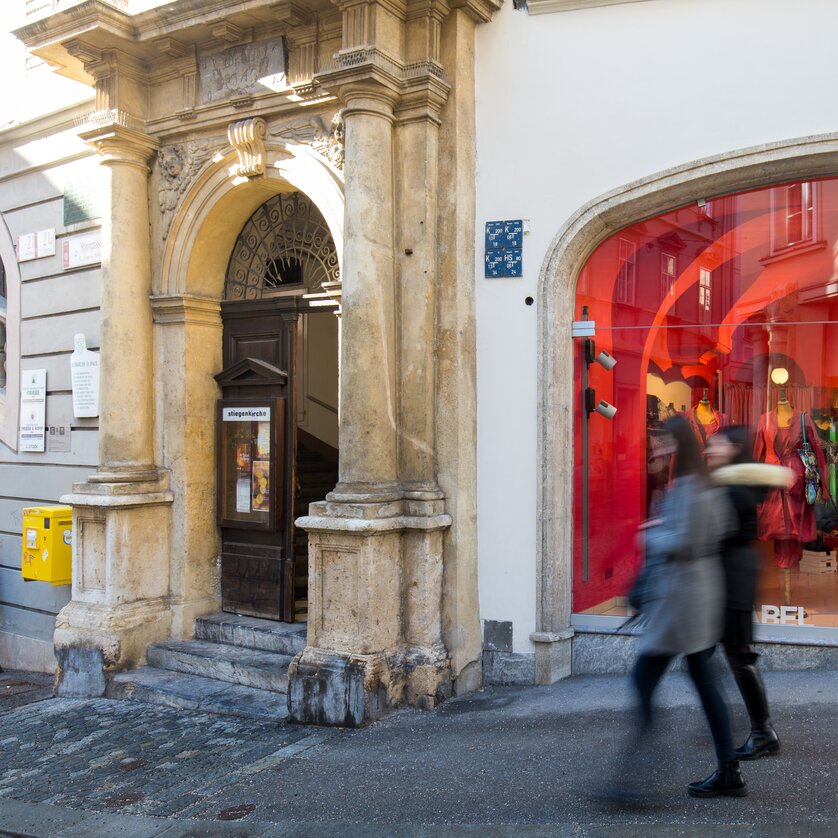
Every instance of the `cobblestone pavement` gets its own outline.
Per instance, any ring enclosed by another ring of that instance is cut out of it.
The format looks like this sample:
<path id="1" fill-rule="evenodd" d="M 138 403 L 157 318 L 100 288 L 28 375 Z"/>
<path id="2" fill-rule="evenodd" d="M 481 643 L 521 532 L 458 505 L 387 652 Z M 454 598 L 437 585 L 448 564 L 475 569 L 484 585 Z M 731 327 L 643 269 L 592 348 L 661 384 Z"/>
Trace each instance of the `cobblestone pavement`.
<path id="1" fill-rule="evenodd" d="M 282 723 L 237 719 L 128 701 L 65 699 L 36 700 L 38 691 L 28 691 L 33 702 L 4 712 L 0 701 L 0 835 L 140 838 L 144 836 L 353 836 L 590 836 L 834 836 L 838 828 L 838 671 L 766 672 L 769 695 L 783 743 L 781 755 L 743 766 L 750 792 L 744 799 L 695 800 L 686 796 L 686 783 L 707 774 L 714 760 L 706 726 L 689 681 L 678 673 L 667 675 L 659 694 L 661 745 L 636 764 L 650 782 L 649 805 L 640 810 L 604 808 L 590 795 L 615 769 L 615 758 L 632 725 L 631 694 L 624 676 L 579 677 L 547 687 L 492 688 L 451 700 L 434 712 L 400 711 L 359 732 L 308 728 Z M 737 739 L 748 725 L 738 702 L 733 705 Z"/>
<path id="2" fill-rule="evenodd" d="M 0 671 L 0 713 L 11 710 L 24 705 L 51 698 L 53 687 L 53 678 L 51 674 L 23 672 L 11 670 Z"/>
<path id="3" fill-rule="evenodd" d="M 233 819 L 245 816 L 256 807 L 243 801 L 223 812 L 214 800 L 226 786 L 271 767 L 330 736 L 330 732 L 272 723 L 217 716 L 129 702 L 106 700 L 53 699 L 0 715 L 0 795 L 31 802 L 143 815 Z"/>

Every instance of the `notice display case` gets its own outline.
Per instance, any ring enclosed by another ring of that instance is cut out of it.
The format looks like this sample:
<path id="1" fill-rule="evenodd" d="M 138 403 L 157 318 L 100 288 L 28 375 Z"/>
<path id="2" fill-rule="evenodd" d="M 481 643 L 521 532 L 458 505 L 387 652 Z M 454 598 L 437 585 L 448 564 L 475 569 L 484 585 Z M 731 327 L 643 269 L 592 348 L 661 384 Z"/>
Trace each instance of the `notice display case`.
<path id="1" fill-rule="evenodd" d="M 284 430 L 285 410 L 284 399 L 221 399 L 218 404 L 218 521 L 220 526 L 232 528 L 275 530 L 281 529 L 281 513 L 284 503 Z"/>

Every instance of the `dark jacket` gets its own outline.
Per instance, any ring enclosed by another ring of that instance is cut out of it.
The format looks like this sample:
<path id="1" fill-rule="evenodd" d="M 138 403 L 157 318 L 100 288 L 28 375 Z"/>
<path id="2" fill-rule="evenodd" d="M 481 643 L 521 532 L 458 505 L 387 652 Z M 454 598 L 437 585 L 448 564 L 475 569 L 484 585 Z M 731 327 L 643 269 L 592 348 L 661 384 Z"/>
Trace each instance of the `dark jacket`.
<path id="1" fill-rule="evenodd" d="M 758 553 L 753 544 L 758 535 L 758 506 L 765 498 L 771 488 L 784 488 L 793 475 L 788 469 L 759 463 L 749 463 L 724 467 L 712 473 L 713 482 L 724 487 L 733 510 L 734 524 L 732 531 L 720 543 L 720 553 L 726 586 L 725 607 L 729 610 L 751 612 L 754 607 L 760 562 Z"/>

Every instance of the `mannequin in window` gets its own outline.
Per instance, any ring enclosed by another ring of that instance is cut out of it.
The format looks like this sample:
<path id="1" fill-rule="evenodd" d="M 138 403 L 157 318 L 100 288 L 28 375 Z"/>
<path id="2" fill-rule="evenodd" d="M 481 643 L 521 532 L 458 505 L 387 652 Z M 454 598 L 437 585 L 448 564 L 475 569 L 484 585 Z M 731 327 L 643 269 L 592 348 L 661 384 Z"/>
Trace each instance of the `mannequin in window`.
<path id="1" fill-rule="evenodd" d="M 702 449 L 706 446 L 706 441 L 724 425 L 724 418 L 720 412 L 714 408 L 709 398 L 709 388 L 704 387 L 702 397 L 696 405 L 686 413 L 686 417 Z"/>
<path id="2" fill-rule="evenodd" d="M 759 508 L 759 537 L 764 540 L 773 539 L 775 560 L 778 567 L 784 570 L 784 604 L 791 605 L 791 569 L 798 567 L 802 556 L 803 544 L 816 538 L 816 524 L 813 506 L 806 502 L 804 491 L 804 466 L 796 450 L 803 447 L 803 425 L 806 429 L 806 437 L 815 453 L 821 477 L 824 500 L 829 494 L 826 464 L 815 426 L 807 412 L 805 416 L 788 401 L 785 388 L 781 386 L 776 407 L 760 417 L 755 443 L 755 460 L 785 466 L 794 472 L 795 480 L 790 489 L 773 489 Z"/>

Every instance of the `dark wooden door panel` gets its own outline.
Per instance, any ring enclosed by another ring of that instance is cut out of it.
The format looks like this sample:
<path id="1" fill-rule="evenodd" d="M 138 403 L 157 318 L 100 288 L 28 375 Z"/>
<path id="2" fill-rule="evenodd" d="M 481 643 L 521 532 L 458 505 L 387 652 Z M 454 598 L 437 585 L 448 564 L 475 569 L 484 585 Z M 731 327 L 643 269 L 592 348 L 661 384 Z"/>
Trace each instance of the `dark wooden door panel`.
<path id="1" fill-rule="evenodd" d="M 218 377 L 224 399 L 276 400 L 284 409 L 282 438 L 270 455 L 276 459 L 277 514 L 270 529 L 253 529 L 237 524 L 235 528 L 222 526 L 222 606 L 225 611 L 290 622 L 294 622 L 294 547 L 293 536 L 295 473 L 295 354 L 297 314 L 293 304 L 276 298 L 244 302 L 222 303 L 224 370 Z"/>

